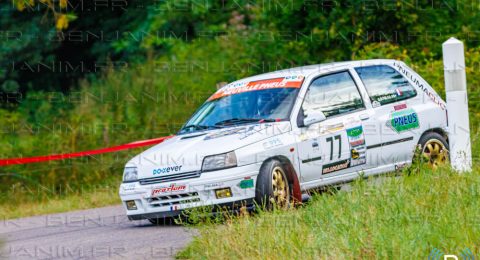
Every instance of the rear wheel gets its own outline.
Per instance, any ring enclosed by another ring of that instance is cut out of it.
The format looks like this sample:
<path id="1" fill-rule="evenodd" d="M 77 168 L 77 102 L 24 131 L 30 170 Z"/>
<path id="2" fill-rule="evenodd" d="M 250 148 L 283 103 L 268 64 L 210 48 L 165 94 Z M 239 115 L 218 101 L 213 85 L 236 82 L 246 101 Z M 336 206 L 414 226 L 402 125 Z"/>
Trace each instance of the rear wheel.
<path id="1" fill-rule="evenodd" d="M 289 185 L 285 168 L 282 163 L 277 160 L 272 160 L 267 162 L 261 167 L 259 175 L 257 180 L 256 193 L 256 201 L 260 206 L 268 209 L 272 209 L 274 207 L 285 209 L 289 207 L 291 202 L 291 196 L 290 185 Z"/>
<path id="2" fill-rule="evenodd" d="M 449 149 L 448 144 L 445 138 L 441 135 L 437 133 L 433 132 L 429 132 L 422 136 L 419 142 L 421 149 L 421 155 L 427 162 L 429 166 L 433 169 L 435 169 L 442 165 L 448 164 L 449 160 Z"/>

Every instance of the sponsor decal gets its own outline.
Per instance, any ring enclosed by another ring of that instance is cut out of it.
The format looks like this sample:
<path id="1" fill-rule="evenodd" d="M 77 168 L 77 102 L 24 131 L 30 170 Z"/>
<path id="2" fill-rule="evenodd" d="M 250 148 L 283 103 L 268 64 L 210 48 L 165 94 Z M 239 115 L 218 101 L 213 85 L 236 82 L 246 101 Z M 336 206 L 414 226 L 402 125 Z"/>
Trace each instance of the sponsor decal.
<path id="1" fill-rule="evenodd" d="M 153 197 L 155 197 L 164 194 L 169 194 L 175 192 L 185 191 L 187 187 L 185 186 L 187 185 L 181 185 L 171 184 L 170 186 L 155 188 L 152 190 L 151 195 Z"/>
<path id="2" fill-rule="evenodd" d="M 277 135 L 284 132 L 289 130 L 291 125 L 287 124 L 286 124 L 264 123 L 259 125 L 257 124 L 248 126 L 243 133 L 241 133 L 239 139 L 242 140 L 247 138 L 255 134 L 270 135 Z"/>
<path id="3" fill-rule="evenodd" d="M 382 106 L 381 105 L 381 103 L 377 101 L 373 101 L 372 103 L 372 107 L 374 108 Z"/>
<path id="4" fill-rule="evenodd" d="M 322 174 L 328 174 L 337 171 L 349 168 L 350 166 L 350 159 L 345 159 L 347 160 L 343 160 L 329 164 L 324 165 L 322 168 Z"/>
<path id="5" fill-rule="evenodd" d="M 267 124 L 265 125 L 260 126 L 256 125 L 252 125 L 244 129 L 246 131 L 244 131 L 239 139 L 242 140 L 256 133 L 258 133 L 264 130 L 270 126 L 272 125 L 268 124 Z"/>
<path id="6" fill-rule="evenodd" d="M 153 171 L 153 175 L 157 175 L 159 174 L 173 172 L 177 172 L 181 170 L 182 166 L 182 165 L 178 166 L 173 166 L 161 168 L 155 169 Z"/>
<path id="7" fill-rule="evenodd" d="M 121 186 L 124 192 L 125 191 L 130 191 L 135 190 L 135 183 L 125 183 L 127 184 L 122 184 Z"/>
<path id="8" fill-rule="evenodd" d="M 394 108 L 395 111 L 402 110 L 402 109 L 406 109 L 407 107 L 407 105 L 405 104 L 398 104 L 400 105 L 395 105 Z"/>
<path id="9" fill-rule="evenodd" d="M 389 124 L 390 127 L 397 132 L 401 132 L 420 127 L 419 126 L 419 121 L 418 114 L 412 109 L 403 109 L 405 110 L 396 111 L 392 112 L 391 117 Z"/>
<path id="10" fill-rule="evenodd" d="M 366 149 L 365 138 L 364 133 L 362 125 L 347 129 L 347 136 L 349 141 L 351 154 L 351 160 L 350 165 L 351 167 L 361 165 L 366 163 Z"/>
<path id="11" fill-rule="evenodd" d="M 215 139 L 218 138 L 230 135 L 236 134 L 242 131 L 245 131 L 246 128 L 245 127 L 241 127 L 239 128 L 229 129 L 224 131 L 220 131 L 206 136 L 204 139 L 205 140 Z"/>
<path id="12" fill-rule="evenodd" d="M 351 149 L 351 158 L 354 159 L 358 159 L 360 156 L 359 152 L 355 149 Z"/>
<path id="13" fill-rule="evenodd" d="M 394 65 L 397 69 L 399 71 L 406 77 L 410 79 L 414 84 L 413 85 L 415 86 L 425 93 L 427 97 L 428 97 L 443 110 L 446 110 L 446 106 L 445 102 L 441 100 L 441 98 L 425 85 L 407 69 L 402 66 L 402 65 L 398 63 L 394 63 Z"/>
<path id="14" fill-rule="evenodd" d="M 330 133 L 332 133 L 345 129 L 345 125 L 342 123 L 336 123 L 338 124 L 329 125 L 322 127 L 320 131 L 321 134 Z"/>
<path id="15" fill-rule="evenodd" d="M 254 186 L 254 180 L 252 179 L 246 179 L 242 180 L 239 184 L 239 187 L 242 189 L 253 188 Z"/>
<path id="16" fill-rule="evenodd" d="M 222 182 L 216 182 L 218 183 L 213 183 L 205 184 L 204 186 L 204 190 L 210 190 L 219 188 L 223 186 L 225 184 Z"/>
<path id="17" fill-rule="evenodd" d="M 300 88 L 303 82 L 304 78 L 303 76 L 290 76 L 286 77 L 283 77 L 256 81 L 239 83 L 229 84 L 219 90 L 211 96 L 208 100 L 214 100 L 223 97 L 235 94 L 253 91 L 260 90 L 279 88 Z"/>
<path id="18" fill-rule="evenodd" d="M 327 131 L 332 132 L 334 132 L 344 129 L 344 124 L 342 123 L 338 123 L 338 124 L 327 126 Z"/>
<path id="19" fill-rule="evenodd" d="M 320 147 L 319 142 L 317 138 L 314 138 L 312 141 L 312 148 L 313 152 L 318 152 L 320 151 Z"/>
<path id="20" fill-rule="evenodd" d="M 352 147 L 356 147 L 362 145 L 366 144 L 365 143 L 365 140 L 363 139 L 359 139 L 361 140 L 350 141 L 350 146 Z"/>
<path id="21" fill-rule="evenodd" d="M 363 128 L 362 126 L 358 126 L 353 128 L 347 129 L 347 135 L 350 137 L 359 137 L 362 133 L 363 135 Z"/>
<path id="22" fill-rule="evenodd" d="M 376 98 L 376 101 L 381 103 L 383 101 L 387 101 L 394 100 L 398 97 L 397 96 L 396 94 L 388 94 L 386 95 L 380 96 Z"/>
<path id="23" fill-rule="evenodd" d="M 278 138 L 275 138 L 271 139 L 263 143 L 263 145 L 264 149 L 268 150 L 269 149 L 283 145 L 282 141 Z"/>
<path id="24" fill-rule="evenodd" d="M 394 89 L 396 90 L 396 94 L 399 96 L 402 96 L 403 95 L 402 91 L 398 88 Z"/>

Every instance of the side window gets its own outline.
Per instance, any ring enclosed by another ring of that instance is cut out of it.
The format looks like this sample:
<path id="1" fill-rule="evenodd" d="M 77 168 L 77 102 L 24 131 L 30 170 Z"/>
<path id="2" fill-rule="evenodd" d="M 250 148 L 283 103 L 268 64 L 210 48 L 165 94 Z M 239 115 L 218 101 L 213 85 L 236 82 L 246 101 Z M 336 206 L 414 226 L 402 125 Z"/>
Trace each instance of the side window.
<path id="1" fill-rule="evenodd" d="M 384 65 L 377 65 L 375 66 L 360 67 L 355 69 L 364 84 L 372 102 L 372 103 L 377 102 L 381 105 L 392 103 L 414 97 L 417 93 L 413 86 L 398 72 L 390 66 Z"/>
<path id="2" fill-rule="evenodd" d="M 308 115 L 310 111 L 318 110 L 323 112 L 327 118 L 333 116 L 364 108 L 364 103 L 355 83 L 348 71 L 346 71 L 320 77 L 314 80 L 311 84 L 306 94 L 304 102 L 302 106 L 305 115 Z"/>

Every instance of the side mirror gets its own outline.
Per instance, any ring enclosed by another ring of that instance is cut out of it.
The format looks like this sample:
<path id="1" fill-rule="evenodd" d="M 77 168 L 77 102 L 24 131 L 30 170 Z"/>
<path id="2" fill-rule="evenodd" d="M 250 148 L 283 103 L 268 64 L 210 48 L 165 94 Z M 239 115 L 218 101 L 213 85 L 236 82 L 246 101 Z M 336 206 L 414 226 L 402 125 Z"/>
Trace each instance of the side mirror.
<path id="1" fill-rule="evenodd" d="M 326 117 L 324 113 L 320 111 L 311 111 L 304 119 L 304 126 L 309 126 L 315 123 L 318 123 L 323 121 L 326 120 Z"/>

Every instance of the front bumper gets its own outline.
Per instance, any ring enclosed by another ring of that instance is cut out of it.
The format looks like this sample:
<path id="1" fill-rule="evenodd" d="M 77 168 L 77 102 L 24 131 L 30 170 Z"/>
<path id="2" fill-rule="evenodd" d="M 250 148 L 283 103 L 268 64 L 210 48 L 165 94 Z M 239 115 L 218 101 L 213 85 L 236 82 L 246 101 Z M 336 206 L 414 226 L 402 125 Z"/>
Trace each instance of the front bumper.
<path id="1" fill-rule="evenodd" d="M 229 212 L 240 212 L 241 207 L 245 207 L 248 212 L 255 210 L 255 203 L 253 198 L 245 200 L 237 201 L 229 203 L 225 203 L 214 205 L 211 212 L 212 216 L 218 212 L 225 210 Z M 178 216 L 182 214 L 186 210 L 184 209 L 180 210 L 176 210 L 165 212 L 155 212 L 142 214 L 128 215 L 128 219 L 131 220 L 155 219 L 159 219 Z"/>
<path id="2" fill-rule="evenodd" d="M 131 220 L 135 220 L 178 216 L 186 209 L 194 208 L 204 206 L 226 206 L 230 209 L 234 210 L 241 206 L 245 206 L 252 207 L 255 194 L 255 187 L 257 177 L 261 164 L 259 163 L 215 171 L 201 173 L 200 177 L 196 178 L 151 184 L 146 185 L 142 185 L 138 182 L 121 184 L 119 193 L 128 217 Z M 217 198 L 215 191 L 224 188 L 230 188 L 232 196 L 223 198 Z M 182 187 L 186 187 L 180 191 L 171 191 L 163 190 L 160 194 L 159 192 L 153 193 L 153 191 L 168 187 Z M 136 210 L 127 210 L 126 201 L 135 201 Z M 251 180 L 246 187 L 240 183 L 247 180 Z"/>

